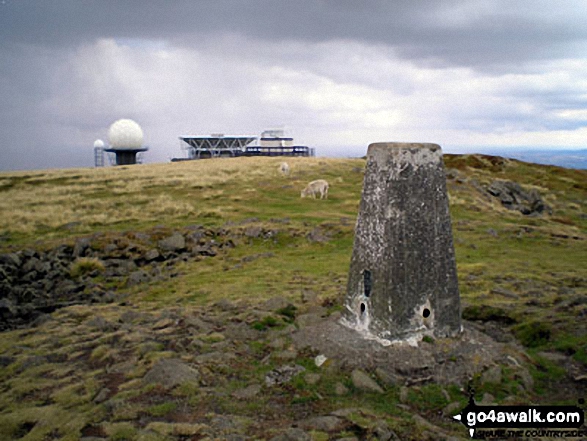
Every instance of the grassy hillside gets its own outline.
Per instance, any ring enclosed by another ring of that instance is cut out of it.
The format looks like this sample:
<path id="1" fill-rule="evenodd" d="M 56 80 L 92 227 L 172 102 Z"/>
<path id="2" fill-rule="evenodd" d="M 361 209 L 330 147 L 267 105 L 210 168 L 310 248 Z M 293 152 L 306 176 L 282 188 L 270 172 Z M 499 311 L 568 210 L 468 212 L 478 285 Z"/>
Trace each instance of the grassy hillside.
<path id="1" fill-rule="evenodd" d="M 199 439 L 223 435 L 220 417 L 230 415 L 233 433 L 270 440 L 298 421 L 348 407 L 359 409 L 338 417 L 342 424 L 335 431 L 315 424 L 304 428 L 315 440 L 351 436 L 377 439 L 377 424 L 405 439 L 421 439 L 435 427 L 447 434 L 463 436 L 465 430 L 440 412 L 450 403 L 464 404 L 468 396 L 456 386 L 387 384 L 384 394 L 360 391 L 344 367 L 320 369 L 312 362 L 315 355 L 292 350 L 289 333 L 303 324 L 299 318 L 306 313 L 335 314 L 344 295 L 365 163 L 360 159 L 294 158 L 288 161 L 293 172 L 286 178 L 278 173 L 279 158 L 238 158 L 110 168 L 1 173 L 0 178 L 0 253 L 52 249 L 66 243 L 73 248 L 80 237 L 88 237 L 92 248 L 101 251 L 122 238 L 130 244 L 139 234 L 154 236 L 201 227 L 230 236 L 236 246 L 222 249 L 215 257 L 182 258 L 146 284 L 105 277 L 98 262 L 86 279 L 116 292 L 116 303 L 63 307 L 34 327 L 0 333 L 0 431 L 16 439 L 77 439 L 80 435 L 119 439 Z M 497 386 L 473 378 L 480 398 L 489 391 L 497 402 L 575 403 L 584 391 L 587 368 L 587 172 L 489 157 L 447 155 L 445 161 L 464 318 L 483 331 L 510 344 L 522 344 L 529 378 L 523 379 L 508 366 L 502 366 L 503 377 Z M 528 190 L 536 190 L 552 211 L 531 217 L 506 208 L 485 189 L 495 180 L 515 181 Z M 144 382 L 144 376 L 160 359 L 179 358 L 199 367 L 200 381 L 165 390 Z M 306 373 L 275 389 L 262 385 L 265 374 L 290 361 L 306 367 Z M 300 192 L 307 182 L 321 177 L 331 183 L 328 200 L 301 199 Z M 207 363 L 205 354 L 216 354 L 218 359 Z M 247 390 L 250 385 L 259 385 L 261 391 Z"/>

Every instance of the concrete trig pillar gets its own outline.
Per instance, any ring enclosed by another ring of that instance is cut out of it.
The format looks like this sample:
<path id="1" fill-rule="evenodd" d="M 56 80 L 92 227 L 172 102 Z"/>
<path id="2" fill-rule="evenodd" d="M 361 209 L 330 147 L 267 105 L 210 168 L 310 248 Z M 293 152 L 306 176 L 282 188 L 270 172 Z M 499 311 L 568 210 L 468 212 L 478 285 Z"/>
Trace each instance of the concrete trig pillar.
<path id="1" fill-rule="evenodd" d="M 369 146 L 361 201 L 357 222 L 344 311 L 342 321 L 345 325 L 365 333 L 369 336 L 387 340 L 419 339 L 424 335 L 433 335 L 438 337 L 453 336 L 461 331 L 460 301 L 445 176 L 441 148 L 435 144 L 393 143 L 376 143 Z"/>

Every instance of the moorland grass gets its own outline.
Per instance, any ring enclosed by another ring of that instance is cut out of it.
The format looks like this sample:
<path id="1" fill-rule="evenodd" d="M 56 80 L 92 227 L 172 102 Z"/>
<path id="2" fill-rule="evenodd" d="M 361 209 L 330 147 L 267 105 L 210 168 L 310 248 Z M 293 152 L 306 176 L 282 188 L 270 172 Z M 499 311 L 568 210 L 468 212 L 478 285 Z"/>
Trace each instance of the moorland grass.
<path id="1" fill-rule="evenodd" d="M 161 224 L 168 229 L 196 224 L 240 230 L 253 225 L 276 231 L 271 237 L 239 237 L 236 248 L 224 250 L 218 256 L 178 263 L 175 277 L 141 285 L 115 287 L 133 309 L 149 312 L 171 307 L 205 308 L 223 299 L 257 305 L 273 297 L 283 297 L 302 310 L 302 293 L 312 290 L 331 311 L 339 307 L 345 292 L 365 161 L 360 159 L 288 158 L 292 171 L 287 179 L 276 170 L 282 158 L 239 158 L 93 169 L 54 170 L 0 173 L 0 251 L 49 246 L 97 232 L 122 231 L 140 232 Z M 587 172 L 547 166 L 531 165 L 512 160 L 500 161 L 470 155 L 444 157 L 447 167 L 458 171 L 458 178 L 447 180 L 462 304 L 475 320 L 490 312 L 508 319 L 501 324 L 526 345 L 536 392 L 546 401 L 566 373 L 543 354 L 552 351 L 568 355 L 586 367 L 587 329 L 583 323 L 587 308 L 582 300 L 587 288 Z M 96 370 L 76 374 L 47 362 L 25 368 L 22 359 L 0 370 L 0 432 L 41 440 L 59 433 L 65 439 L 77 439 L 82 427 L 100 420 L 100 407 L 91 404 L 103 363 L 108 363 L 118 339 L 132 339 L 138 336 L 90 331 L 82 323 L 95 314 L 110 318 L 107 306 L 81 305 L 53 313 L 54 320 L 43 325 L 43 336 L 31 329 L 6 332 L 0 340 L 0 356 L 15 357 L 24 350 L 28 356 L 54 355 L 87 360 Z M 391 387 L 383 395 L 354 392 L 347 374 L 326 372 L 316 385 L 307 384 L 302 376 L 293 385 L 301 405 L 324 409 L 359 406 L 385 418 L 400 435 L 415 429 L 409 413 L 398 406 L 399 388 Z M 483 189 L 495 179 L 512 180 L 539 191 L 553 212 L 532 218 L 506 209 Z M 155 360 L 176 355 L 155 342 L 141 342 L 131 354 L 141 361 L 129 374 L 119 393 L 137 396 L 136 383 Z M 446 394 L 433 384 L 409 393 L 409 406 L 429 415 L 437 414 L 447 402 Z M 495 393 L 498 400 L 517 393 L 520 403 L 537 398 L 520 391 L 520 380 L 504 368 L 504 382 Z M 325 177 L 331 184 L 328 200 L 300 199 L 300 191 L 309 181 Z M 173 406 L 154 403 L 126 408 L 119 418 L 133 419 L 142 411 L 159 418 L 174 412 Z M 213 405 L 252 416 L 264 409 L 263 399 L 240 404 L 228 396 Z M 112 421 L 101 426 L 111 439 L 134 439 L 138 429 L 127 421 Z M 292 309 L 250 323 L 264 333 L 277 326 L 286 326 L 297 311 Z M 273 362 L 253 366 L 238 374 L 230 388 L 243 387 L 250 378 L 260 383 Z M 203 405 L 198 389 L 177 391 L 196 405 Z M 267 352 L 267 341 L 252 341 L 251 352 Z M 80 275 L 98 269 L 95 263 L 78 264 Z M 334 387 L 340 382 L 351 391 L 345 396 L 335 395 Z M 307 239 L 315 228 L 327 238 L 322 242 Z M 300 357 L 299 361 L 312 372 L 313 357 Z M 449 388 L 451 400 L 467 400 L 463 394 Z M 364 415 L 357 415 L 357 424 L 367 424 Z M 202 341 L 206 348 L 218 342 Z M 577 397 L 557 397 L 572 401 Z"/>

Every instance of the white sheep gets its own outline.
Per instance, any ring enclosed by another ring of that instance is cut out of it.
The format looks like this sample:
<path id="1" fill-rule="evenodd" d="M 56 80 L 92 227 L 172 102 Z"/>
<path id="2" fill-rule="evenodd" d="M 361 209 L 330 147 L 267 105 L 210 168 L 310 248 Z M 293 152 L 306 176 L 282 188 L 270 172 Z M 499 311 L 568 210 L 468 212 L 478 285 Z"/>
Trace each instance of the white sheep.
<path id="1" fill-rule="evenodd" d="M 316 198 L 316 194 L 320 194 L 320 199 L 327 199 L 329 186 L 328 182 L 322 179 L 321 179 L 310 182 L 306 187 L 301 193 L 301 197 L 303 198 L 307 196 L 312 196 L 312 198 Z"/>
<path id="2" fill-rule="evenodd" d="M 287 162 L 282 162 L 279 167 L 279 171 L 285 176 L 288 176 L 290 173 L 290 168 Z"/>

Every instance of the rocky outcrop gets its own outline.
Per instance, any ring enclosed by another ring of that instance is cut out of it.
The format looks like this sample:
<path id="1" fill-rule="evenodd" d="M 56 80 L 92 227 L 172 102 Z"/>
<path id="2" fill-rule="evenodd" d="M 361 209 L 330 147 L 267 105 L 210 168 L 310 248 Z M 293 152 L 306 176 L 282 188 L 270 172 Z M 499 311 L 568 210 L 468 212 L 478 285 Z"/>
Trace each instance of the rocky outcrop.
<path id="1" fill-rule="evenodd" d="M 181 261 L 215 256 L 224 248 L 235 247 L 235 238 L 229 231 L 222 229 L 214 230 L 198 226 L 193 226 L 175 231 L 160 226 L 147 233 L 127 232 L 116 234 L 98 233 L 88 237 L 79 238 L 73 243 L 60 245 L 48 250 L 27 249 L 0 254 L 0 331 L 23 326 L 31 323 L 41 316 L 64 306 L 82 303 L 108 303 L 116 300 L 118 294 L 105 288 L 103 281 L 116 281 L 118 285 L 132 286 L 173 276 L 175 264 Z"/>
<path id="2" fill-rule="evenodd" d="M 545 212 L 552 212 L 551 208 L 544 203 L 539 192 L 535 189 L 529 190 L 525 190 L 518 182 L 496 180 L 491 183 L 487 190 L 489 194 L 499 199 L 501 203 L 505 208 L 518 211 L 525 215 L 540 215 Z"/>

